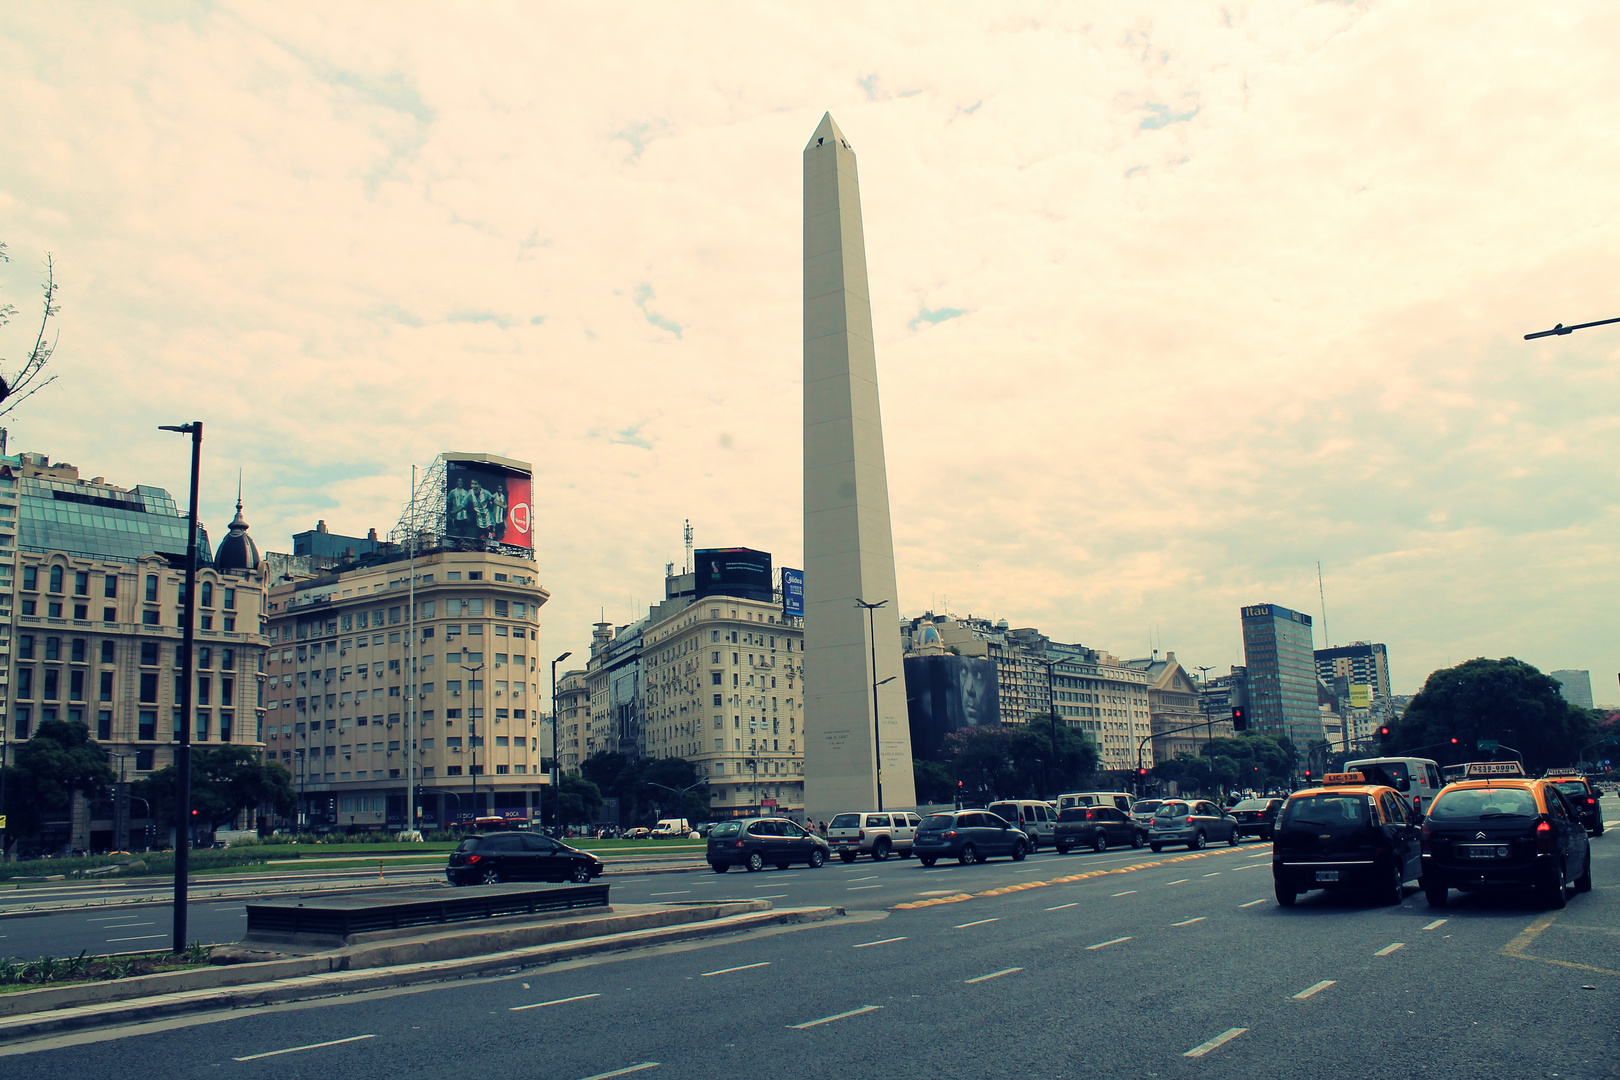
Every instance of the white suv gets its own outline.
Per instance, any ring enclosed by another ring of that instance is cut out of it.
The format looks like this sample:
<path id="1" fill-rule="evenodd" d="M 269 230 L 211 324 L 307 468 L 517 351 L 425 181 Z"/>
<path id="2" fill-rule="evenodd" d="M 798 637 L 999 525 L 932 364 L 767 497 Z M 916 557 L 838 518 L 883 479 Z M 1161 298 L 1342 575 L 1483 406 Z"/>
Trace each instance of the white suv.
<path id="1" fill-rule="evenodd" d="M 826 838 L 833 852 L 847 863 L 853 862 L 859 854 L 868 854 L 876 861 L 885 861 L 892 852 L 903 858 L 911 856 L 916 827 L 922 822 L 918 814 L 906 812 L 854 812 L 837 814 L 829 824 Z"/>

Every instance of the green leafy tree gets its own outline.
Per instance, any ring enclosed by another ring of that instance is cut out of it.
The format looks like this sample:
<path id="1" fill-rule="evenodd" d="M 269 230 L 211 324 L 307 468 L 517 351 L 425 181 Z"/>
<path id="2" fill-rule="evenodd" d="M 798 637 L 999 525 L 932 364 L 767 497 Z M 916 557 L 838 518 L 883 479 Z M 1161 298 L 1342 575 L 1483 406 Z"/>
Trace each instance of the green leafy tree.
<path id="1" fill-rule="evenodd" d="M 946 769 L 950 776 L 963 781 L 969 801 L 988 801 L 999 798 L 1037 798 L 1086 785 L 1095 774 L 1101 756 L 1088 735 L 1063 722 L 1052 728 L 1050 720 L 1037 717 L 1027 724 L 964 728 L 951 733 L 945 741 Z"/>
<path id="2" fill-rule="evenodd" d="M 597 785 L 577 774 L 564 774 L 561 779 L 557 796 L 560 802 L 561 818 L 564 825 L 589 824 L 598 820 L 604 804 L 601 792 Z M 551 810 L 548 806 L 546 821 L 551 822 Z"/>
<path id="3" fill-rule="evenodd" d="M 1244 732 L 1232 738 L 1215 739 L 1200 748 L 1199 756 L 1216 761 L 1223 759 L 1231 761 L 1237 770 L 1234 779 L 1217 781 L 1228 785 L 1263 790 L 1284 786 L 1296 763 L 1296 751 L 1291 741 L 1284 737 L 1278 737 L 1249 732 Z M 1212 776 L 1225 773 L 1218 769 Z"/>
<path id="4" fill-rule="evenodd" d="M 1520 751 L 1532 776 L 1549 767 L 1573 765 L 1582 747 L 1598 738 L 1592 713 L 1565 701 L 1558 682 L 1527 663 L 1510 657 L 1497 660 L 1478 658 L 1432 673 L 1395 728 L 1394 752 L 1427 747 L 1420 752 L 1445 764 L 1479 759 L 1478 742 L 1490 739 Z"/>
<path id="5" fill-rule="evenodd" d="M 44 720 L 31 738 L 12 751 L 14 766 L 6 770 L 5 811 L 8 818 L 7 837 L 36 834 L 46 816 L 67 812 L 75 790 L 92 799 L 106 792 L 115 779 L 103 750 L 89 735 L 87 726 L 80 721 Z"/>
<path id="6" fill-rule="evenodd" d="M 915 790 L 919 804 L 938 804 L 953 803 L 956 797 L 956 781 L 947 767 L 939 762 L 914 759 L 913 768 Z"/>
<path id="7" fill-rule="evenodd" d="M 212 749 L 193 747 L 190 802 L 194 825 L 211 832 L 235 822 L 243 811 L 267 805 L 280 815 L 290 815 L 297 801 L 291 774 L 280 763 L 261 760 L 257 750 L 246 746 L 228 745 Z M 171 764 L 131 785 L 135 794 L 148 800 L 155 815 L 172 826 L 176 821 L 179 785 L 177 768 Z"/>

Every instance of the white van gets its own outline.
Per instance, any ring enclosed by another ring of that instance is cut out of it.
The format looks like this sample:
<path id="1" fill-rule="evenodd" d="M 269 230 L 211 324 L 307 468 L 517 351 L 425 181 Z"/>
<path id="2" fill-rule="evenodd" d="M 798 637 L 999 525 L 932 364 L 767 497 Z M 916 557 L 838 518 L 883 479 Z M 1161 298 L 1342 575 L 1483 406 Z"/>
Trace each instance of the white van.
<path id="1" fill-rule="evenodd" d="M 1057 812 L 1046 802 L 1031 800 L 1005 800 L 990 803 L 986 808 L 1024 831 L 1029 840 L 1029 852 L 1036 852 L 1040 847 L 1053 845 Z"/>
<path id="2" fill-rule="evenodd" d="M 1345 762 L 1342 772 L 1361 772 L 1369 783 L 1386 784 L 1401 793 L 1420 815 L 1425 814 L 1434 797 L 1445 784 L 1439 764 L 1433 760 L 1410 757 L 1380 757 Z"/>
<path id="3" fill-rule="evenodd" d="M 652 830 L 650 836 L 658 838 L 678 838 L 693 837 L 697 835 L 687 819 L 678 818 L 676 819 L 660 819 Z"/>
<path id="4" fill-rule="evenodd" d="M 1078 806 L 1112 806 L 1129 813 L 1135 800 L 1130 794 L 1123 792 L 1080 792 L 1060 795 L 1058 802 L 1058 811 Z"/>

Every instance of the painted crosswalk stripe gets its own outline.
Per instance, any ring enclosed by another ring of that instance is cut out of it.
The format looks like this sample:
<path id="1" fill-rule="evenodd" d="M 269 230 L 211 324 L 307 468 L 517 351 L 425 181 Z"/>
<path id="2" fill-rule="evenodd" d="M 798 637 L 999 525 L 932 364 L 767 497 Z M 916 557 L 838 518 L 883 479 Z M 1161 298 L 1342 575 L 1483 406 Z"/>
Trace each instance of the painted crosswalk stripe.
<path id="1" fill-rule="evenodd" d="M 970 984 L 979 983 L 1025 970 L 1021 967 L 1013 967 L 978 977 L 965 980 L 965 983 Z"/>
<path id="2" fill-rule="evenodd" d="M 1389 945 L 1375 952 L 1374 956 L 1383 956 L 1388 955 L 1404 947 L 1405 943 L 1397 942 Z"/>
<path id="3" fill-rule="evenodd" d="M 1268 902 L 1268 898 L 1262 898 L 1239 905 L 1240 908 L 1248 908 Z"/>
<path id="4" fill-rule="evenodd" d="M 999 918 L 989 918 L 958 925 L 952 928 L 961 929 L 991 923 L 996 921 L 1000 921 Z"/>
<path id="5" fill-rule="evenodd" d="M 1206 917 L 1196 917 L 1184 921 L 1171 924 L 1174 927 L 1179 927 L 1193 924 L 1200 921 L 1204 921 Z"/>
<path id="6" fill-rule="evenodd" d="M 1186 1052 L 1183 1056 L 1190 1057 L 1202 1057 L 1247 1031 L 1247 1028 L 1231 1028 L 1210 1040 Z"/>
<path id="7" fill-rule="evenodd" d="M 1436 929 L 1448 921 L 1446 918 L 1441 918 L 1433 921 L 1422 928 L 1423 930 L 1428 931 Z"/>
<path id="8" fill-rule="evenodd" d="M 904 936 L 888 938 L 875 941 L 857 944 L 852 947 L 856 948 L 864 948 L 906 940 L 908 939 Z"/>
<path id="9" fill-rule="evenodd" d="M 660 1063 L 656 1062 L 645 1062 L 639 1064 L 620 1069 L 593 1075 L 589 1077 L 582 1078 L 582 1080 L 611 1080 L 611 1078 L 622 1076 L 652 1068 L 659 1067 Z"/>
<path id="10" fill-rule="evenodd" d="M 510 1007 L 508 1011 L 522 1011 L 595 998 L 602 996 L 598 992 L 549 1001 L 514 1007 Z"/>
<path id="11" fill-rule="evenodd" d="M 842 1013 L 799 1024 L 789 1026 L 790 1029 L 805 1029 L 843 1019 L 879 1010 L 883 1006 L 873 1006 L 869 1005 Z"/>
<path id="12" fill-rule="evenodd" d="M 1293 998 L 1297 1000 L 1304 1000 L 1335 984 L 1336 980 L 1323 980 L 1294 995 Z"/>
<path id="13" fill-rule="evenodd" d="M 703 973 L 699 977 L 710 977 L 718 975 L 768 966 L 772 962 L 759 962 L 751 964 L 736 966 Z"/>
<path id="14" fill-rule="evenodd" d="M 332 1046 L 375 1038 L 374 1033 L 276 1050 L 238 1057 L 232 1057 L 234 1061 L 243 1062 L 265 1058 L 278 1055 Z"/>
<path id="15" fill-rule="evenodd" d="M 1086 947 L 1086 951 L 1092 951 L 1116 944 L 1131 940 L 1129 936 L 1114 939 Z"/>

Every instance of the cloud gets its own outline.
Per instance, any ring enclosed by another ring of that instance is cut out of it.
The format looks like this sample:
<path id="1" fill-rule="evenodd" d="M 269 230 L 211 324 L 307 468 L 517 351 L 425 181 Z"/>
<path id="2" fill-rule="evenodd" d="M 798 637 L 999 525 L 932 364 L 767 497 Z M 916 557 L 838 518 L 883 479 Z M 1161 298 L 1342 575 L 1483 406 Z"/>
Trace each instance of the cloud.
<path id="1" fill-rule="evenodd" d="M 661 121 L 630 124 L 610 136 L 610 141 L 619 141 L 625 143 L 630 149 L 624 161 L 633 162 L 639 161 L 648 144 L 665 134 L 668 126 Z"/>
<path id="2" fill-rule="evenodd" d="M 1197 106 L 1181 111 L 1174 111 L 1168 106 L 1154 102 L 1148 102 L 1140 108 L 1150 114 L 1138 123 L 1139 129 L 1150 130 L 1163 128 L 1171 124 L 1189 121 L 1199 114 L 1201 106 Z"/>
<path id="3" fill-rule="evenodd" d="M 509 319 L 491 311 L 471 310 L 458 310 L 450 313 L 447 317 L 447 322 L 454 324 L 463 323 L 483 323 L 492 324 L 504 329 L 509 328 L 512 324 Z"/>
<path id="4" fill-rule="evenodd" d="M 965 309 L 951 308 L 929 309 L 925 307 L 921 307 L 918 314 L 907 323 L 908 329 L 915 330 L 924 323 L 935 324 L 962 316 L 967 313 Z"/>
<path id="5" fill-rule="evenodd" d="M 597 428 L 590 432 L 590 437 L 601 439 L 611 444 L 627 445 L 651 451 L 653 447 L 650 440 L 641 434 L 648 421 L 643 420 L 635 424 L 616 429 Z"/>
<path id="6" fill-rule="evenodd" d="M 656 297 L 651 285 L 643 282 L 635 288 L 633 295 L 634 304 L 641 310 L 647 322 L 656 327 L 673 333 L 677 339 L 681 339 L 684 326 L 648 308 L 648 302 Z"/>

